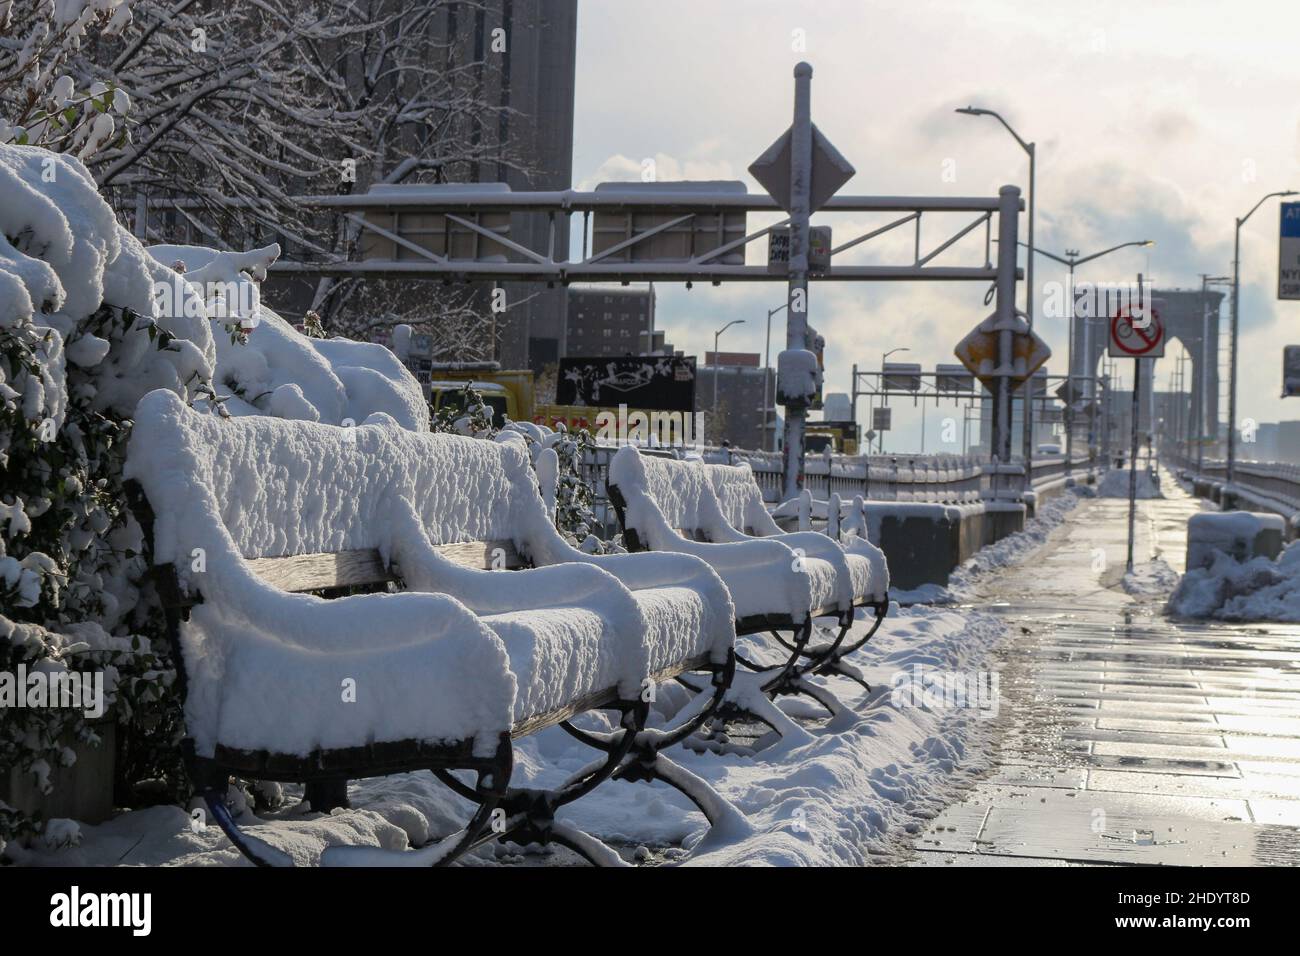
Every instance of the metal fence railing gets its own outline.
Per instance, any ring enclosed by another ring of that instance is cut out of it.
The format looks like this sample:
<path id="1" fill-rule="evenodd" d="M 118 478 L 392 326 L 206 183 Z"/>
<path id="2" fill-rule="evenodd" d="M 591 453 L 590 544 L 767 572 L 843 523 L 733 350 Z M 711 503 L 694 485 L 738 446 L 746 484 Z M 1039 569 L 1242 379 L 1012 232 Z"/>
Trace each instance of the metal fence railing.
<path id="1" fill-rule="evenodd" d="M 1023 462 L 1017 459 L 1005 465 L 979 456 L 942 455 L 885 456 L 808 455 L 805 464 L 804 486 L 818 499 L 827 500 L 834 493 L 845 501 L 861 495 L 865 500 L 959 504 L 998 500 L 1023 501 L 1026 490 Z M 784 479 L 783 460 L 779 453 L 746 451 L 726 448 L 704 448 L 698 454 L 710 463 L 749 463 L 766 502 L 774 504 L 781 502 Z M 584 476 L 595 492 L 597 518 L 609 528 L 616 521 L 607 499 L 606 483 L 609 461 L 617 447 L 598 446 L 590 451 L 584 464 Z M 1071 468 L 1082 471 L 1090 467 L 1087 454 L 1076 454 L 1067 468 L 1066 455 L 1055 455 L 1033 459 L 1029 489 L 1042 490 L 1064 481 Z M 666 449 L 653 454 L 671 454 Z"/>
<path id="2" fill-rule="evenodd" d="M 1300 512 L 1300 465 L 1289 463 L 1240 460 L 1236 463 L 1233 487 L 1264 504 L 1275 506 L 1278 511 L 1290 514 Z M 1186 475 L 1193 478 L 1198 477 L 1221 486 L 1226 483 L 1227 475 L 1226 461 L 1222 459 L 1204 459 L 1200 464 L 1193 458 L 1168 453 L 1165 458 Z"/>

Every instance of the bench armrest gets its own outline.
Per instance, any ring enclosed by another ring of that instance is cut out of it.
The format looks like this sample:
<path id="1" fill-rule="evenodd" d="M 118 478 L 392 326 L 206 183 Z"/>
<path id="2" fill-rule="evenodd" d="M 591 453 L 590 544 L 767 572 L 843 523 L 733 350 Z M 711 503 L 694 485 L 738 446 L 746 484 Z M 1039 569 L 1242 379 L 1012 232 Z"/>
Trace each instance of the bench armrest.
<path id="1" fill-rule="evenodd" d="M 669 545 L 672 552 L 699 557 L 720 576 L 730 591 L 737 619 L 766 614 L 788 615 L 797 623 L 802 622 L 812 608 L 812 585 L 797 556 L 781 542 L 757 538 L 725 543 L 698 542 L 676 535 L 668 539 L 659 537 L 659 543 Z"/>
<path id="2" fill-rule="evenodd" d="M 331 600 L 285 592 L 259 579 L 232 548 L 227 554 L 212 555 L 197 585 L 204 596 L 180 631 L 187 679 L 186 721 L 202 755 L 211 756 L 213 746 L 302 754 L 316 748 L 363 746 L 369 740 L 425 739 L 447 741 L 473 739 L 477 754 L 490 755 L 512 723 L 516 683 L 503 642 L 463 605 L 447 595 L 410 593 L 352 595 Z"/>
<path id="3" fill-rule="evenodd" d="M 393 521 L 392 556 L 408 588 L 415 591 L 449 593 L 476 614 L 485 615 L 585 604 L 596 604 L 615 615 L 632 615 L 622 623 L 628 624 L 636 618 L 635 602 L 616 578 L 594 566 L 567 564 L 511 571 L 492 571 L 467 567 L 451 561 L 433 548 L 409 503 L 404 501 Z"/>

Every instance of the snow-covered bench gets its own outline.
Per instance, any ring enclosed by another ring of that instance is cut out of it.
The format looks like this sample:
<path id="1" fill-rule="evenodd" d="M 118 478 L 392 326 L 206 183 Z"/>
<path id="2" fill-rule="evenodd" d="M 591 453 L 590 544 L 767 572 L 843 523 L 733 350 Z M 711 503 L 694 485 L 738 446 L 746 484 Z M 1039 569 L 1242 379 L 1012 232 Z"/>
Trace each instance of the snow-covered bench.
<path id="1" fill-rule="evenodd" d="M 286 854 L 239 830 L 225 803 L 228 776 L 304 783 L 317 811 L 346 803 L 346 780 L 425 768 L 478 807 L 464 830 L 433 846 L 401 855 L 400 863 L 443 863 L 494 837 L 521 843 L 559 842 L 597 862 L 617 862 L 614 852 L 586 834 L 553 821 L 555 810 L 610 778 L 666 780 L 692 797 L 714 823 L 724 803 L 660 752 L 696 730 L 719 707 L 734 672 L 732 610 L 726 588 L 703 562 L 682 556 L 586 556 L 557 534 L 539 494 L 522 437 L 500 442 L 408 431 L 382 416 L 355 429 L 255 417 L 226 420 L 189 409 L 170 391 L 147 395 L 138 408 L 126 467 L 168 621 L 185 701 L 187 765 L 213 816 L 235 845 L 256 864 L 288 864 Z M 512 740 L 558 724 L 603 755 L 590 768 L 554 791 L 511 789 Z M 698 670 L 711 672 L 714 689 L 665 728 L 645 730 L 653 683 Z M 322 863 L 395 862 L 385 850 L 331 846 Z M 618 711 L 616 728 L 604 733 L 579 729 L 569 719 L 595 708 Z M 453 775 L 456 770 L 477 772 L 474 785 Z"/>
<path id="2" fill-rule="evenodd" d="M 855 560 L 851 567 L 846 551 L 826 536 L 814 533 L 783 535 L 771 538 L 751 536 L 732 527 L 718 502 L 709 468 L 704 463 L 640 455 L 634 446 L 621 448 L 611 461 L 607 486 L 629 551 L 675 552 L 701 557 L 717 571 L 729 589 L 735 607 L 737 635 L 771 633 L 789 654 L 783 667 L 777 668 L 764 688 L 772 693 L 804 692 L 821 699 L 826 695 L 801 678 L 823 664 L 830 664 L 855 618 L 855 594 L 875 596 L 869 565 Z M 808 664 L 799 663 L 808 653 L 815 618 L 836 617 L 840 631 L 833 643 L 822 646 Z M 821 700 L 833 710 L 833 702 Z"/>
<path id="3" fill-rule="evenodd" d="M 844 657 L 866 644 L 878 629 L 888 610 L 889 572 L 884 553 L 863 536 L 840 537 L 838 517 L 840 510 L 838 496 L 832 496 L 835 518 L 828 518 L 827 534 L 810 531 L 785 532 L 776 523 L 764 504 L 762 493 L 748 463 L 704 465 L 726 526 L 709 530 L 709 540 L 734 541 L 761 538 L 776 540 L 813 557 L 828 561 L 836 567 L 841 589 L 848 583 L 848 607 L 841 610 L 841 630 L 832 643 L 807 647 L 803 655 L 819 662 L 813 670 L 817 673 L 838 673 L 866 685 L 857 670 L 842 663 Z M 844 643 L 856 608 L 869 608 L 874 614 L 874 623 L 849 643 Z"/>

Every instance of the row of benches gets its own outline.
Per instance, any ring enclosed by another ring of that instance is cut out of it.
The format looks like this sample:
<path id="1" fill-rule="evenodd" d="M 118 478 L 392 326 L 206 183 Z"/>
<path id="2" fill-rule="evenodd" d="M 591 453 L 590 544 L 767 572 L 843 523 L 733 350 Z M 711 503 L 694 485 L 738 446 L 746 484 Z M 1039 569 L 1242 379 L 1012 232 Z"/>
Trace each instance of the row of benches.
<path id="1" fill-rule="evenodd" d="M 858 607 L 873 607 L 878 627 L 887 605 L 884 557 L 864 542 L 846 550 L 823 534 L 782 534 L 768 516 L 748 468 L 656 460 L 622 448 L 611 465 L 610 484 L 628 543 L 630 554 L 590 555 L 572 547 L 556 530 L 541 496 L 523 436 L 506 431 L 495 441 L 407 431 L 381 414 L 352 429 L 258 417 L 227 420 L 195 411 L 170 392 L 158 391 L 140 402 L 127 459 L 128 495 L 143 529 L 184 697 L 186 763 L 197 791 L 234 846 L 256 865 L 292 865 L 290 856 L 239 828 L 226 803 L 229 777 L 303 783 L 314 810 L 346 805 L 347 780 L 425 769 L 476 807 L 463 829 L 436 844 L 400 854 L 364 847 L 329 847 L 322 864 L 447 863 L 490 840 L 565 845 L 595 863 L 618 862 L 609 847 L 554 818 L 557 810 L 609 779 L 661 780 L 686 793 L 715 825 L 730 811 L 725 801 L 663 752 L 734 710 L 727 694 L 736 676 L 736 634 L 774 633 L 785 658 L 777 668 L 746 659 L 766 693 L 826 693 L 807 678 L 844 668 L 845 640 Z M 595 750 L 595 761 L 560 787 L 544 791 L 511 785 L 513 741 L 556 725 Z M 646 729 L 656 683 L 675 679 L 703 692 L 666 726 Z M 612 714 L 606 732 L 576 726 L 573 719 L 594 710 Z M 822 615 L 836 618 L 838 635 L 815 645 L 813 621 Z"/>

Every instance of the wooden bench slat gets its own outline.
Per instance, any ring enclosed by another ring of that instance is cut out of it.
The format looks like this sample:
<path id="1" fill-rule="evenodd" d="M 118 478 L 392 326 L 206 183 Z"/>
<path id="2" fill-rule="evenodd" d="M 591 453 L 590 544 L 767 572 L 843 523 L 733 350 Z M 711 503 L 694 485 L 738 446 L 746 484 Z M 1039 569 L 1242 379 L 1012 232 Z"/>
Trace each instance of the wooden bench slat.
<path id="1" fill-rule="evenodd" d="M 385 565 L 379 552 L 374 549 L 354 549 L 331 553 L 320 553 L 246 559 L 249 566 L 259 578 L 283 590 L 296 593 L 309 591 L 380 584 L 393 580 L 393 576 Z M 460 542 L 433 546 L 441 555 L 458 565 L 482 569 L 497 567 L 516 570 L 524 563 L 512 541 L 492 541 Z"/>
<path id="2" fill-rule="evenodd" d="M 392 577 L 376 549 L 357 549 L 337 552 L 247 559 L 248 565 L 260 579 L 288 592 L 299 592 L 344 587 L 371 585 L 390 581 Z"/>
<path id="3" fill-rule="evenodd" d="M 522 567 L 524 563 L 513 542 L 508 540 L 464 542 L 438 545 L 433 546 L 442 556 L 460 565 L 483 569 L 492 569 L 497 566 L 512 569 Z"/>

